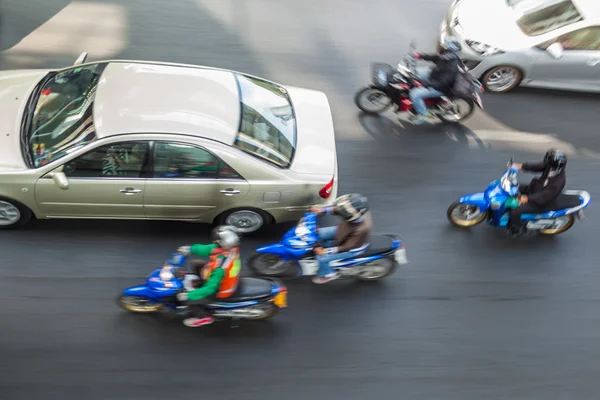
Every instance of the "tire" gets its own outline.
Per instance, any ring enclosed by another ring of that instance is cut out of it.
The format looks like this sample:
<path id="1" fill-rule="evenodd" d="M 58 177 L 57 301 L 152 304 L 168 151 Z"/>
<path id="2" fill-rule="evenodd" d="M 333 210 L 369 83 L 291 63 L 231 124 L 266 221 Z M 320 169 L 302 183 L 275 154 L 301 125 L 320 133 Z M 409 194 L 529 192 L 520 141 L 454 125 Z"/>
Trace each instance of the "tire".
<path id="1" fill-rule="evenodd" d="M 22 204 L 11 199 L 0 197 L 0 229 L 7 230 L 20 228 L 26 225 L 31 219 L 33 214 L 29 208 Z"/>
<path id="2" fill-rule="evenodd" d="M 539 233 L 546 236 L 554 236 L 565 232 L 570 229 L 574 225 L 575 221 L 575 217 L 572 215 L 568 215 L 569 219 L 567 223 L 562 227 L 557 229 L 543 229 L 539 230 Z"/>
<path id="3" fill-rule="evenodd" d="M 259 321 L 263 321 L 271 318 L 278 314 L 279 310 L 279 307 L 270 302 L 268 303 L 263 303 L 256 306 L 254 307 L 260 307 L 266 310 L 265 314 L 259 317 L 251 318 L 247 318 L 250 320 Z"/>
<path id="4" fill-rule="evenodd" d="M 494 67 L 483 74 L 481 81 L 485 89 L 490 92 L 497 93 L 504 93 L 508 92 L 518 86 L 521 82 L 523 78 L 523 74 L 521 70 L 515 67 L 506 65 L 502 65 L 500 66 Z M 493 81 L 495 76 L 504 72 L 511 74 L 513 76 L 511 80 L 505 84 L 497 84 L 489 81 L 492 80 Z"/>
<path id="5" fill-rule="evenodd" d="M 447 211 L 447 217 L 451 224 L 454 226 L 462 228 L 469 228 L 478 225 L 484 221 L 487 217 L 488 213 L 480 211 L 479 207 L 471 205 L 460 203 L 457 201 L 450 205 Z M 472 220 L 458 219 L 454 217 L 453 212 L 460 207 L 469 207 L 474 209 L 475 211 L 479 211 L 480 215 L 476 218 Z"/>
<path id="6" fill-rule="evenodd" d="M 382 113 L 392 106 L 392 101 L 382 90 L 375 88 L 369 87 L 365 87 L 358 91 L 355 96 L 354 101 L 356 106 L 363 112 L 370 115 L 377 115 Z M 371 103 L 368 99 L 369 94 L 379 94 L 385 96 L 388 100 L 388 104 L 380 107 L 379 108 L 375 107 L 371 109 L 365 107 L 365 103 Z"/>
<path id="7" fill-rule="evenodd" d="M 158 304 L 148 305 L 143 305 L 141 304 L 137 305 L 129 303 L 125 300 L 130 299 L 138 299 L 138 301 L 145 300 L 149 300 L 145 298 L 131 296 L 127 296 L 120 294 L 122 295 L 117 296 L 116 300 L 119 307 L 129 312 L 138 314 L 142 314 L 153 313 L 158 311 L 162 309 L 162 305 Z"/>
<path id="8" fill-rule="evenodd" d="M 387 257 L 376 260 L 364 265 L 367 266 L 377 264 L 383 264 L 383 271 L 375 274 L 369 275 L 358 275 L 357 278 L 363 281 L 373 281 L 380 280 L 392 274 L 396 269 L 398 264 L 395 261 L 393 256 Z"/>
<path id="9" fill-rule="evenodd" d="M 261 210 L 249 208 L 240 208 L 238 209 L 228 210 L 215 219 L 214 224 L 217 225 L 229 225 L 234 227 L 237 232 L 244 234 L 250 234 L 258 231 L 266 225 L 272 223 L 274 220 L 272 216 Z"/>
<path id="10" fill-rule="evenodd" d="M 463 98 L 459 99 L 462 100 L 466 102 L 468 106 L 468 110 L 464 115 L 458 116 L 454 118 L 451 117 L 446 114 L 438 114 L 438 116 L 443 122 L 450 123 L 460 123 L 466 120 L 470 117 L 471 117 L 475 110 L 475 104 L 472 100 L 462 99 Z"/>
<path id="11" fill-rule="evenodd" d="M 255 253 L 249 258 L 247 265 L 254 274 L 259 276 L 274 277 L 283 277 L 289 274 L 291 269 L 291 264 L 288 262 L 282 264 L 274 269 L 270 269 L 259 264 L 261 260 L 267 257 L 272 257 L 272 261 L 276 264 L 276 262 L 280 260 L 279 256 L 272 254 Z"/>

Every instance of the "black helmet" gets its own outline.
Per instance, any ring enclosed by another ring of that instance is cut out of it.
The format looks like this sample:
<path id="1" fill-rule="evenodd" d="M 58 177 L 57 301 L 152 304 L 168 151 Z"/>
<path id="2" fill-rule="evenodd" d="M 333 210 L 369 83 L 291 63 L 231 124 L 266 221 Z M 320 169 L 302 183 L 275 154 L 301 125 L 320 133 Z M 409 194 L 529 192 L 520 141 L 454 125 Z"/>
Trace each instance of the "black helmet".
<path id="1" fill-rule="evenodd" d="M 555 170 L 562 170 L 566 166 L 567 162 L 567 157 L 563 151 L 556 149 L 550 149 L 545 154 L 543 162 L 546 167 Z"/>
<path id="2" fill-rule="evenodd" d="M 461 51 L 462 47 L 460 43 L 457 39 L 452 36 L 448 36 L 442 41 L 441 46 L 444 50 L 456 53 Z"/>
<path id="3" fill-rule="evenodd" d="M 239 246 L 240 240 L 238 235 L 233 227 L 224 225 L 225 226 L 219 226 L 213 229 L 211 233 L 211 240 L 216 243 L 222 248 L 228 250 Z"/>
<path id="4" fill-rule="evenodd" d="M 347 221 L 352 222 L 357 220 L 363 216 L 369 209 L 369 203 L 367 198 L 359 194 L 346 194 L 348 195 L 343 195 L 337 198 L 334 204 L 335 213 Z"/>

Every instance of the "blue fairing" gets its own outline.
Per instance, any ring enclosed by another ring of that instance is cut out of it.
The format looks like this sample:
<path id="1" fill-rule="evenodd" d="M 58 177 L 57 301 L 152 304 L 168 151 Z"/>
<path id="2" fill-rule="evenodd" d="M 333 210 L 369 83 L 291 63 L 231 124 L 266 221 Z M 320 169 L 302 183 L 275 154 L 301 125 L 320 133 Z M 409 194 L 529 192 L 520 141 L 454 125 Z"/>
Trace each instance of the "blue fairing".
<path id="1" fill-rule="evenodd" d="M 489 203 L 484 193 L 476 193 L 464 196 L 459 199 L 459 203 L 466 204 L 477 206 L 482 212 L 486 211 L 489 207 Z"/>

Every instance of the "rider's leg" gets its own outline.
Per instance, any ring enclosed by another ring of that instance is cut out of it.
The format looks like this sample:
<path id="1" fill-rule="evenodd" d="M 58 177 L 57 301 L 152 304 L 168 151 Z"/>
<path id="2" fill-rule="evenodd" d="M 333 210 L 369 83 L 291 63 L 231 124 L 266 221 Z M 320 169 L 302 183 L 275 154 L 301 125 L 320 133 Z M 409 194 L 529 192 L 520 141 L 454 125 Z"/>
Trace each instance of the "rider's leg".
<path id="1" fill-rule="evenodd" d="M 518 207 L 511 209 L 509 213 L 510 218 L 509 223 L 509 229 L 513 234 L 518 235 L 523 234 L 525 230 L 526 223 L 521 218 L 522 214 L 535 214 L 539 213 L 539 207 L 533 204 L 523 204 Z"/>
<path id="2" fill-rule="evenodd" d="M 421 117 L 415 119 L 414 123 L 420 123 L 424 122 L 424 117 L 427 112 L 426 106 L 424 100 L 430 98 L 438 97 L 443 95 L 443 93 L 435 89 L 426 87 L 418 87 L 410 90 L 410 97 L 413 107 L 416 112 Z"/>
<path id="3" fill-rule="evenodd" d="M 335 240 L 335 236 L 337 232 L 337 226 L 333 226 L 329 227 L 319 228 L 317 232 L 320 240 L 324 243 L 324 246 L 327 247 L 333 246 L 333 241 Z"/>
<path id="4" fill-rule="evenodd" d="M 189 327 L 198 327 L 210 324 L 214 322 L 214 318 L 211 315 L 206 308 L 206 305 L 210 303 L 213 300 L 210 298 L 205 298 L 205 299 L 194 301 L 187 301 L 186 303 L 188 306 L 192 315 L 192 317 L 184 320 L 184 324 Z"/>
<path id="5" fill-rule="evenodd" d="M 325 283 L 338 278 L 339 276 L 331 267 L 329 264 L 332 261 L 343 259 L 351 257 L 355 253 L 351 252 L 345 252 L 343 253 L 327 254 L 317 255 L 316 258 L 319 264 L 318 277 L 313 278 L 313 282 L 318 284 Z"/>

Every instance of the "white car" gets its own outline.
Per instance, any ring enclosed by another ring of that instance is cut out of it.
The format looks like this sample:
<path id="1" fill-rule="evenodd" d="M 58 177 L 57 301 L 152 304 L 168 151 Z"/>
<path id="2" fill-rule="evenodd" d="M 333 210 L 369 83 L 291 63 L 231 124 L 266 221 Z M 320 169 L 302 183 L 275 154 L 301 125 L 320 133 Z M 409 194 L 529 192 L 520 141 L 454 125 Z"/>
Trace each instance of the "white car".
<path id="1" fill-rule="evenodd" d="M 322 92 L 281 85 L 234 71 L 190 65 L 137 61 L 113 60 L 85 63 L 85 52 L 74 66 L 60 70 L 0 71 L 0 229 L 20 227 L 33 218 L 167 219 L 232 225 L 242 232 L 252 232 L 269 223 L 298 220 L 311 205 L 331 202 L 337 194 L 337 157 L 333 122 L 327 97 Z"/>
<path id="2" fill-rule="evenodd" d="M 440 43 L 448 34 L 457 37 L 462 45 L 461 57 L 474 76 L 481 81 L 487 90 L 494 92 L 507 92 L 520 85 L 553 89 L 592 92 L 600 92 L 600 0 L 454 0 L 441 26 Z"/>

